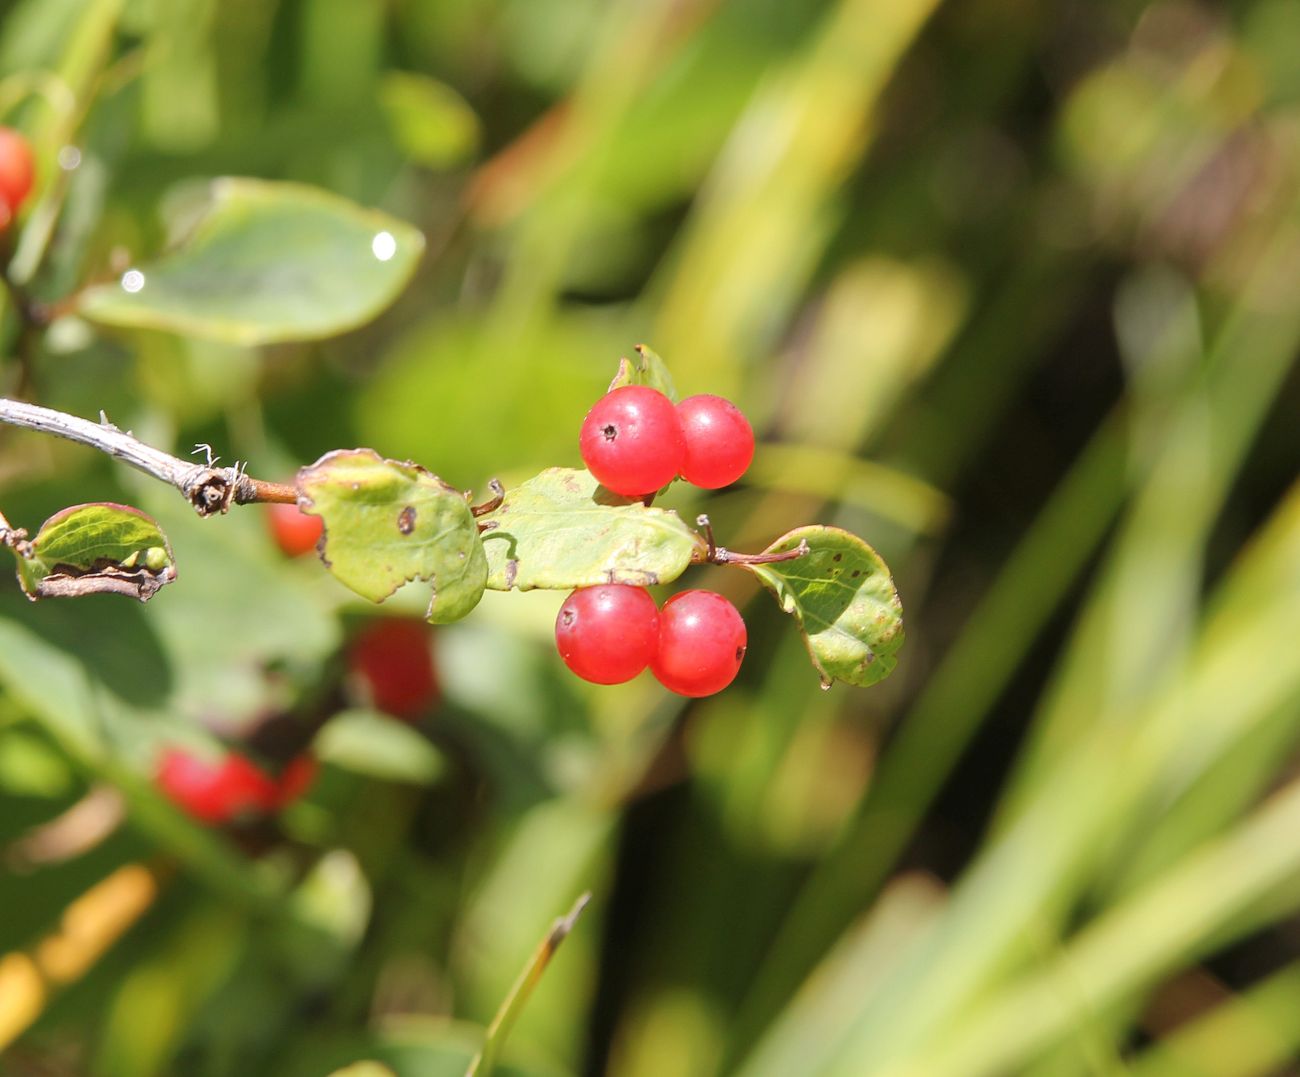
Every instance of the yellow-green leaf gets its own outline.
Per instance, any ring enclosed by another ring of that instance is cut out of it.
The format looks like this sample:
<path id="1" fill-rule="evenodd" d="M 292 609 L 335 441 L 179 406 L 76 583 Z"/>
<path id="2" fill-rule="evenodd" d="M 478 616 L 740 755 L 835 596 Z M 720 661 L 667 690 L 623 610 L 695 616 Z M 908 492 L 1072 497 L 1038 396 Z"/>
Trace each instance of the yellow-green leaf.
<path id="1" fill-rule="evenodd" d="M 587 471 L 553 467 L 507 492 L 501 505 L 480 520 L 490 529 L 482 535 L 489 566 L 487 586 L 496 590 L 545 588 L 568 589 L 610 582 L 649 585 L 669 582 L 682 574 L 695 555 L 705 552 L 705 542 L 671 510 L 649 507 L 608 492 Z"/>
<path id="2" fill-rule="evenodd" d="M 324 523 L 322 560 L 339 581 L 370 601 L 381 602 L 404 584 L 415 579 L 428 581 L 434 588 L 426 616 L 436 624 L 460 619 L 476 606 L 486 585 L 487 563 L 474 518 L 462 493 L 418 465 L 383 459 L 371 449 L 332 451 L 297 474 L 299 505 L 304 512 L 321 517 Z"/>

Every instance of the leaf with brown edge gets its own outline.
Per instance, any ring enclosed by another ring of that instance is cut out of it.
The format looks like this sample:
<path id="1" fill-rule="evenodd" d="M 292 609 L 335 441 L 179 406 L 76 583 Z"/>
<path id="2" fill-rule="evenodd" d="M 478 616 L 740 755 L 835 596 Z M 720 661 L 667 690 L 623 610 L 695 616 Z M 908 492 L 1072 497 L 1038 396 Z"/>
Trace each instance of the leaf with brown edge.
<path id="1" fill-rule="evenodd" d="M 780 553 L 796 549 L 804 541 L 808 551 L 802 557 L 773 563 L 745 565 L 777 598 L 784 610 L 796 618 L 815 666 L 826 688 L 833 680 L 864 687 L 881 681 L 896 667 L 896 653 L 904 641 L 901 603 L 886 563 L 867 543 L 849 532 L 829 526 L 813 525 L 796 529 L 774 542 L 764 553 Z"/>
<path id="2" fill-rule="evenodd" d="M 487 563 L 477 526 L 463 494 L 419 465 L 384 459 L 371 449 L 334 450 L 298 472 L 296 485 L 300 510 L 322 518 L 325 532 L 320 546 L 322 562 L 340 582 L 371 602 L 382 602 L 404 584 L 417 579 L 431 583 L 433 590 L 426 617 L 435 624 L 459 620 L 478 604 L 486 584 Z"/>
<path id="3" fill-rule="evenodd" d="M 130 506 L 113 503 L 90 503 L 65 508 L 45 521 L 33 539 L 26 542 L 8 542 L 17 559 L 17 576 L 24 591 L 31 601 L 57 597 L 76 597 L 104 593 L 119 594 L 146 601 L 176 577 L 175 559 L 166 536 L 154 518 Z"/>

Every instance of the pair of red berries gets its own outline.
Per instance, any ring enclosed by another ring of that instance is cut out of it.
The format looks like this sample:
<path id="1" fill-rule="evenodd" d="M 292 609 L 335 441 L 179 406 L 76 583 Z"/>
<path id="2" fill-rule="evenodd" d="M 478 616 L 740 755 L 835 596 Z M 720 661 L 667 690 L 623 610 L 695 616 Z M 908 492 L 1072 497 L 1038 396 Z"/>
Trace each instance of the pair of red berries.
<path id="1" fill-rule="evenodd" d="M 669 690 L 691 697 L 711 695 L 730 685 L 740 667 L 747 645 L 746 627 L 737 609 L 724 596 L 704 590 L 683 591 L 669 599 L 660 611 L 646 589 L 628 585 L 606 584 L 576 590 L 568 596 L 557 616 L 555 631 L 557 647 L 564 662 L 576 675 L 596 684 L 616 684 L 631 680 L 649 665 L 654 676 Z"/>
<path id="2" fill-rule="evenodd" d="M 196 819 L 216 826 L 239 819 L 275 813 L 303 795 L 314 781 L 317 768 L 314 760 L 305 755 L 295 758 L 274 778 L 245 756 L 232 752 L 219 760 L 208 760 L 177 748 L 169 748 L 160 756 L 157 772 L 157 786 L 166 796 Z"/>
<path id="3" fill-rule="evenodd" d="M 610 491 L 631 498 L 656 492 L 679 476 L 692 484 L 707 489 L 719 489 L 740 479 L 754 456 L 755 442 L 752 428 L 741 411 L 722 397 L 706 394 L 689 397 L 674 405 L 665 394 L 645 386 L 624 386 L 608 393 L 589 410 L 580 432 L 580 451 L 588 471 Z"/>
<path id="4" fill-rule="evenodd" d="M 12 128 L 0 127 L 0 228 L 4 227 L 17 213 L 32 189 L 35 174 L 33 154 L 30 145 L 22 134 Z"/>

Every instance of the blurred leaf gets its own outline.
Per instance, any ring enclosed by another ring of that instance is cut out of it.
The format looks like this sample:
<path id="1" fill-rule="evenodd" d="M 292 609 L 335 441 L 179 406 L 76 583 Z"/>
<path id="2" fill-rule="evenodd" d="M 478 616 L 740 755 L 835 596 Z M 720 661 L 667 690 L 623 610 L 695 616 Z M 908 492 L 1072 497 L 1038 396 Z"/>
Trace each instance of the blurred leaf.
<path id="1" fill-rule="evenodd" d="M 383 459 L 371 449 L 335 450 L 298 473 L 299 506 L 309 514 L 322 517 L 325 527 L 322 561 L 341 582 L 372 602 L 381 602 L 405 583 L 419 578 L 434 585 L 426 616 L 433 624 L 457 620 L 472 610 L 482 596 L 487 567 L 475 520 L 462 493 L 417 465 Z"/>
<path id="2" fill-rule="evenodd" d="M 445 770 L 444 758 L 427 739 L 408 725 L 394 718 L 366 711 L 347 711 L 332 717 L 313 741 L 313 753 L 322 760 L 358 773 L 381 779 L 423 785 L 432 784 Z"/>
<path id="3" fill-rule="evenodd" d="M 432 168 L 444 168 L 456 165 L 472 156 L 478 147 L 480 136 L 478 118 L 463 98 L 447 84 L 427 76 L 408 72 L 392 71 L 384 74 L 379 90 L 379 99 L 399 147 L 412 160 Z"/>
<path id="4" fill-rule="evenodd" d="M 560 945 L 573 929 L 592 896 L 588 891 L 579 897 L 567 915 L 555 919 L 547 932 L 525 965 L 497 1012 L 487 1031 L 483 1046 L 471 1064 L 465 1077 L 488 1077 L 495 1069 L 496 1061 L 512 1028 L 549 963 Z"/>
<path id="5" fill-rule="evenodd" d="M 608 492 L 587 471 L 552 467 L 507 492 L 501 506 L 481 518 L 482 523 L 496 526 L 482 535 L 489 566 L 487 586 L 496 590 L 567 589 L 605 583 L 651 585 L 669 582 L 683 573 L 695 554 L 704 550 L 703 540 L 672 511 L 649 507 Z"/>
<path id="6" fill-rule="evenodd" d="M 77 597 L 95 593 L 123 594 L 146 601 L 162 587 L 176 578 L 175 560 L 167 539 L 157 522 L 136 508 L 113 503 L 93 503 L 69 507 L 47 519 L 31 542 L 15 549 L 19 580 L 29 598 Z"/>
<path id="7" fill-rule="evenodd" d="M 769 546 L 765 553 L 791 552 L 806 542 L 809 552 L 794 560 L 747 566 L 776 597 L 785 611 L 794 615 L 805 637 L 809 653 L 826 687 L 834 680 L 865 687 L 883 679 L 896 667 L 896 652 L 904 641 L 901 604 L 887 566 L 873 549 L 856 536 L 837 528 L 814 525 L 794 530 Z"/>
<path id="8" fill-rule="evenodd" d="M 228 178 L 213 182 L 211 207 L 192 234 L 173 252 L 124 276 L 122 283 L 93 286 L 78 295 L 76 307 L 84 316 L 107 325 L 158 328 L 243 345 L 328 337 L 366 323 L 389 305 L 410 279 L 425 243 L 417 229 L 378 211 L 367 210 L 334 195 L 303 185 Z"/>
<path id="9" fill-rule="evenodd" d="M 1082 1014 L 1102 1014 L 1124 994 L 1156 981 L 1167 969 L 1207 952 L 1210 943 L 1238 937 L 1252 925 L 1241 915 L 1294 880 L 1300 867 L 1300 847 L 1291 839 L 1300 823 L 1300 784 L 1292 781 L 1248 818 L 1191 853 L 1143 889 L 1086 925 L 1053 960 L 1032 969 L 994 993 L 984 993 L 961 1019 L 944 1025 L 941 1035 L 915 1045 L 883 1067 L 859 1038 L 826 1073 L 844 1077 L 869 1071 L 900 1077 L 975 1077 L 1024 1072 L 1026 1063 L 1047 1047 L 1075 1034 Z M 1300 900 L 1300 893 L 1291 885 L 1285 912 L 1290 913 Z"/>
<path id="10" fill-rule="evenodd" d="M 648 346 L 638 344 L 635 349 L 636 358 L 624 357 L 620 359 L 618 370 L 615 377 L 609 385 L 609 391 L 628 385 L 646 386 L 658 390 L 676 403 L 678 398 L 671 374 L 662 359 Z"/>
<path id="11" fill-rule="evenodd" d="M 394 1072 L 387 1066 L 379 1062 L 371 1060 L 363 1060 L 348 1065 L 333 1072 L 329 1077 L 395 1077 Z"/>
<path id="12" fill-rule="evenodd" d="M 907 875 L 892 884 L 860 922 L 849 929 L 801 989 L 797 996 L 759 1040 L 740 1072 L 745 1077 L 786 1077 L 790 1074 L 819 1072 L 865 996 L 880 990 L 910 944 L 932 923 L 942 908 L 943 895 L 935 883 L 923 875 Z"/>
<path id="13" fill-rule="evenodd" d="M 482 1041 L 483 1029 L 447 1019 L 412 1018 L 387 1021 L 376 1031 L 346 1036 L 313 1032 L 311 1036 L 295 1043 L 292 1054 L 281 1059 L 273 1071 L 282 1077 L 315 1077 L 358 1062 L 385 1066 L 398 1077 L 463 1077 Z M 550 1067 L 526 1067 L 507 1065 L 498 1068 L 498 1073 L 510 1077 L 558 1077 L 558 1071 Z"/>
<path id="14" fill-rule="evenodd" d="M 160 944 L 151 937 L 108 1003 L 94 1072 L 109 1077 L 119 1077 L 166 1072 L 193 1021 L 204 1004 L 233 973 L 247 945 L 247 923 L 241 911 L 208 899 L 201 901 L 170 930 Z"/>

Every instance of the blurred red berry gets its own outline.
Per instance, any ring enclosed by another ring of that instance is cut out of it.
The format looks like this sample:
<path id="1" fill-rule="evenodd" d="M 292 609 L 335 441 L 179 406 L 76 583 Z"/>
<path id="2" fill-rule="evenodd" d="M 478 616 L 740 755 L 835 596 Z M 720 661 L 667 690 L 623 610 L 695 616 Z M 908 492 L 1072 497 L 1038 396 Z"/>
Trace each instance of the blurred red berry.
<path id="1" fill-rule="evenodd" d="M 2 215 L 6 220 L 15 215 L 30 193 L 34 180 L 34 160 L 30 145 L 21 133 L 9 127 L 0 127 L 0 207 L 7 211 Z"/>
<path id="2" fill-rule="evenodd" d="M 177 748 L 168 748 L 160 756 L 156 778 L 158 787 L 166 796 L 196 819 L 216 826 L 246 816 L 272 813 L 301 796 L 315 779 L 316 763 L 308 756 L 299 756 L 287 765 L 278 778 L 274 778 L 245 756 L 232 752 L 218 760 L 206 759 Z"/>
<path id="3" fill-rule="evenodd" d="M 428 625 L 421 621 L 408 618 L 387 618 L 373 621 L 353 641 L 349 650 L 349 667 L 366 686 L 372 703 L 377 709 L 404 719 L 413 719 L 433 705 L 439 695 L 432 650 L 432 634 Z"/>
<path id="4" fill-rule="evenodd" d="M 286 556 L 297 557 L 314 551 L 323 532 L 322 517 L 310 515 L 301 511 L 296 504 L 271 503 L 266 506 L 268 526 L 277 545 Z"/>
<path id="5" fill-rule="evenodd" d="M 282 808 L 299 799 L 311 788 L 317 776 L 318 766 L 313 758 L 304 754 L 296 757 L 288 763 L 280 773 L 275 791 L 274 808 Z"/>

